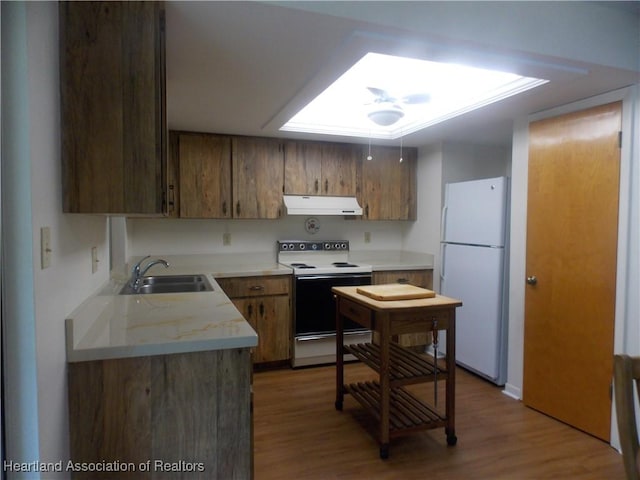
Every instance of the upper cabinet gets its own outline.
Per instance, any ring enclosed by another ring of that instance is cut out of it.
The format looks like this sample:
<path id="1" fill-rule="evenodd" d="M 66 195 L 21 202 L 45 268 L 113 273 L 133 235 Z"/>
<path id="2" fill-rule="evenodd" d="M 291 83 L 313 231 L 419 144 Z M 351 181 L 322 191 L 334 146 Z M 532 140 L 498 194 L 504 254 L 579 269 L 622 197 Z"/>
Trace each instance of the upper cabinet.
<path id="1" fill-rule="evenodd" d="M 63 208 L 65 212 L 121 214 L 162 214 L 165 210 L 164 191 L 166 171 L 165 64 L 164 8 L 159 2 L 59 2 L 60 39 L 61 141 L 63 192 Z"/>
<path id="2" fill-rule="evenodd" d="M 285 164 L 284 193 L 295 195 L 355 196 L 357 167 L 361 154 L 361 147 L 357 145 L 323 142 L 301 141 L 289 140 L 285 145 Z"/>
<path id="3" fill-rule="evenodd" d="M 283 209 L 284 161 L 284 144 L 278 139 L 254 137 L 232 137 L 233 217 L 245 219 L 271 219 L 280 217 Z"/>
<path id="4" fill-rule="evenodd" d="M 192 218 L 272 219 L 281 217 L 284 168 L 284 147 L 280 141 L 268 138 L 231 136 L 203 133 L 177 132 L 171 131 L 170 136 L 171 160 L 169 164 L 169 193 L 168 197 L 169 215 L 173 217 Z"/>
<path id="5" fill-rule="evenodd" d="M 172 160 L 170 164 L 169 175 L 169 215 L 185 218 L 232 218 L 231 170 L 231 140 L 229 136 L 195 133 L 183 133 L 171 132 L 170 139 Z"/>
<path id="6" fill-rule="evenodd" d="M 400 162 L 401 154 L 399 147 L 389 147 L 377 146 L 372 148 L 371 152 L 373 159 L 362 161 L 360 165 L 358 192 L 357 198 L 363 209 L 363 219 L 372 220 L 415 220 L 417 215 L 416 200 L 416 178 L 417 148 L 403 148 L 402 153 L 403 162 Z"/>

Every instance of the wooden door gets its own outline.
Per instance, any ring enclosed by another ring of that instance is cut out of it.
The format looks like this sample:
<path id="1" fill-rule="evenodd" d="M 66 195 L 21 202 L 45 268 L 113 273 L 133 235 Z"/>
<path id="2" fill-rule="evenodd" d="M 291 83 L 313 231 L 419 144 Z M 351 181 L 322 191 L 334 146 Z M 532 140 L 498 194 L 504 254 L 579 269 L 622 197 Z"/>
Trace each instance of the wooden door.
<path id="1" fill-rule="evenodd" d="M 282 198 L 284 187 L 284 147 L 278 139 L 251 137 L 233 137 L 232 145 L 233 199 L 233 218 L 256 219 L 271 219 L 280 217 L 282 210 Z"/>
<path id="2" fill-rule="evenodd" d="M 620 149 L 621 102 L 611 104 L 532 123 L 529 130 L 529 168 L 525 312 L 523 400 L 525 404 L 604 440 L 610 440 L 611 387 L 615 301 Z"/>
<path id="3" fill-rule="evenodd" d="M 230 137 L 207 134 L 188 133 L 179 135 L 178 143 L 179 183 L 179 210 L 181 218 L 231 218 L 231 141 Z"/>

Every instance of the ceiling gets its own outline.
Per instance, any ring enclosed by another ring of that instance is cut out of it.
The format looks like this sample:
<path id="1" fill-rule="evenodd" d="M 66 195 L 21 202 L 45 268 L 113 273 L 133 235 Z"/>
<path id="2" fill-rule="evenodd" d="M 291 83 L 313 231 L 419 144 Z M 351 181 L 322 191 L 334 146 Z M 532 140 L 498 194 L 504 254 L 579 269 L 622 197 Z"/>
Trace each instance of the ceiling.
<path id="1" fill-rule="evenodd" d="M 514 119 L 536 112 L 639 82 L 640 62 L 640 2 L 247 2 L 167 1 L 167 114 L 170 129 L 277 137 L 315 138 L 311 135 L 278 131 L 280 126 L 368 51 L 418 56 L 423 58 L 466 62 L 474 65 L 508 69 L 550 80 L 546 85 L 403 137 L 406 146 L 421 146 L 440 141 L 506 145 L 510 143 Z M 320 139 L 366 143 L 367 138 L 315 136 Z"/>

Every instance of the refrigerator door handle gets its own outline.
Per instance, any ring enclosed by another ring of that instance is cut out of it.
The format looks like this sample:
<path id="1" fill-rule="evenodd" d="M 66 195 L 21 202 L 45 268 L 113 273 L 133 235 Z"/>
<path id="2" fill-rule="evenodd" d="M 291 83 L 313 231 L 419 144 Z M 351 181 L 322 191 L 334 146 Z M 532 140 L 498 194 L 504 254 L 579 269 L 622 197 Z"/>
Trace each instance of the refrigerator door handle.
<path id="1" fill-rule="evenodd" d="M 445 260 L 446 252 L 446 245 L 445 243 L 441 243 L 440 254 L 441 261 L 440 278 L 440 284 L 441 282 L 440 288 L 442 292 L 442 283 L 445 279 L 445 272 L 446 264 Z"/>
<path id="2" fill-rule="evenodd" d="M 449 208 L 445 205 L 442 209 L 441 216 L 441 241 L 445 241 L 446 239 L 446 234 L 445 230 L 446 226 L 446 218 L 447 208 Z"/>

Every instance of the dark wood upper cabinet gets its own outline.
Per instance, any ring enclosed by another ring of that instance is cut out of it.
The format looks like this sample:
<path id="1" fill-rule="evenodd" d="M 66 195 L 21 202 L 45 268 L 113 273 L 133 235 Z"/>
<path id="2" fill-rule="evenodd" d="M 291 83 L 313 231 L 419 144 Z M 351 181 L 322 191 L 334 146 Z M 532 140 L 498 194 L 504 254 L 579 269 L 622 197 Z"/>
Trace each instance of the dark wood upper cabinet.
<path id="1" fill-rule="evenodd" d="M 184 218 L 232 218 L 231 171 L 231 137 L 217 135 L 193 133 L 172 134 L 178 137 L 175 141 L 172 137 L 171 143 L 177 147 L 179 159 L 178 165 L 179 189 L 179 217 Z M 169 201 L 171 207 L 171 189 Z"/>
<path id="2" fill-rule="evenodd" d="M 76 213 L 135 214 L 161 214 L 165 212 L 166 158 L 165 59 L 165 34 L 164 5 L 159 2 L 59 2 L 60 37 L 61 145 L 64 211 Z"/>
<path id="3" fill-rule="evenodd" d="M 232 173 L 233 217 L 241 219 L 272 219 L 279 218 L 282 214 L 283 208 L 284 168 L 284 146 L 281 140 L 270 138 L 233 136 L 232 141 Z"/>
<path id="4" fill-rule="evenodd" d="M 361 147 L 353 144 L 289 140 L 285 146 L 285 194 L 304 195 L 355 196 L 356 192 L 356 178 L 357 166 L 361 153 Z"/>
<path id="5" fill-rule="evenodd" d="M 374 220 L 415 220 L 417 215 L 416 198 L 417 185 L 416 180 L 417 148 L 405 148 L 402 152 L 403 161 L 400 163 L 400 149 L 396 147 L 375 146 L 372 150 L 373 160 L 363 160 L 360 165 L 358 193 L 358 200 L 363 209 L 363 219 Z"/>

